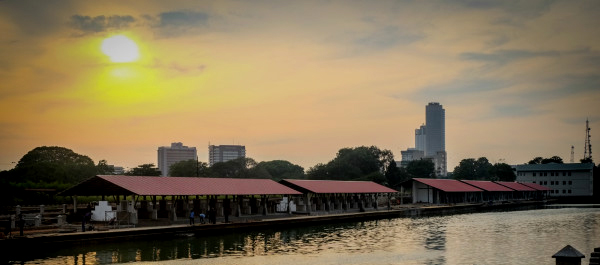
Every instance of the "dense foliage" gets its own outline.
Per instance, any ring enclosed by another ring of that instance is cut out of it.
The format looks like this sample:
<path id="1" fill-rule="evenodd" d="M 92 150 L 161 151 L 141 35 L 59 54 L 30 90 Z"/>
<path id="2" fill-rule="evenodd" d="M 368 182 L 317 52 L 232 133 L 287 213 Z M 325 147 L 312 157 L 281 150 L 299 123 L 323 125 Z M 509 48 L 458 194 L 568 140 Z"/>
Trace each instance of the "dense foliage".
<path id="1" fill-rule="evenodd" d="M 537 157 L 536 157 L 528 162 L 528 164 L 547 164 L 552 163 L 563 164 L 563 160 L 561 157 L 557 156 L 553 156 L 549 158 Z"/>
<path id="2" fill-rule="evenodd" d="M 148 163 L 150 164 L 143 164 L 129 170 L 129 171 L 125 172 L 125 175 L 136 176 L 161 176 L 161 171 L 152 163 Z"/>
<path id="3" fill-rule="evenodd" d="M 326 164 L 318 164 L 310 168 L 307 172 L 307 179 L 314 179 L 343 180 L 372 180 L 378 182 L 386 182 L 385 174 L 388 169 L 394 160 L 392 152 L 388 150 L 381 150 L 374 146 L 367 147 L 362 146 L 354 148 L 343 148 L 339 150 L 335 158 Z"/>
<path id="4" fill-rule="evenodd" d="M 502 181 L 512 181 L 516 180 L 516 176 L 510 165 L 503 163 L 499 163 L 491 164 L 486 157 L 481 157 L 476 160 L 473 158 L 463 159 L 453 171 L 453 178 L 456 179 L 479 180 Z"/>

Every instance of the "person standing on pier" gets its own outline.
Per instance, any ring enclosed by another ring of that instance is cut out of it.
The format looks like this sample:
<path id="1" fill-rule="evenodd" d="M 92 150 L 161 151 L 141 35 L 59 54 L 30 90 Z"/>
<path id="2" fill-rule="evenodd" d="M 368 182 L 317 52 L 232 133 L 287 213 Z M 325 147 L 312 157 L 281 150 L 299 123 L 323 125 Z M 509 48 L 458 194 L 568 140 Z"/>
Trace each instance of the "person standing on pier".
<path id="1" fill-rule="evenodd" d="M 195 213 L 193 209 L 192 209 L 190 213 L 189 219 L 190 225 L 194 225 L 195 223 Z"/>

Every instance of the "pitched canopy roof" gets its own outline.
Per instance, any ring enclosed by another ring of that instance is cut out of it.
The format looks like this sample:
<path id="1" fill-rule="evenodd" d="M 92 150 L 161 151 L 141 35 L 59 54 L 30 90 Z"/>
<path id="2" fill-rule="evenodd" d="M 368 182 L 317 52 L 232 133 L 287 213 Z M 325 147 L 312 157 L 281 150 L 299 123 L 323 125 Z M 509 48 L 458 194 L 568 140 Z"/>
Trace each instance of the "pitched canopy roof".
<path id="1" fill-rule="evenodd" d="M 552 190 L 552 189 L 545 186 L 540 185 L 535 183 L 525 182 L 519 182 L 519 183 L 524 185 L 530 187 L 539 191 L 548 191 Z"/>
<path id="2" fill-rule="evenodd" d="M 345 181 L 323 180 L 307 180 L 289 179 L 285 179 L 280 181 L 281 184 L 288 186 L 296 190 L 302 191 L 304 193 L 310 192 L 313 193 L 396 193 L 397 191 L 371 181 Z"/>
<path id="3" fill-rule="evenodd" d="M 482 192 L 483 190 L 470 185 L 460 181 L 451 179 L 437 179 L 417 178 L 413 178 L 413 180 L 424 184 L 443 191 L 446 192 Z"/>
<path id="4" fill-rule="evenodd" d="M 138 176 L 106 175 L 98 175 L 87 180 L 62 192 L 62 195 L 81 195 L 85 196 L 98 195 L 128 195 L 133 194 L 137 195 L 162 196 L 211 195 L 284 195 L 302 194 L 297 191 L 269 179 L 249 179 L 215 178 L 179 177 L 160 177 Z"/>
<path id="5" fill-rule="evenodd" d="M 536 189 L 524 185 L 516 182 L 504 182 L 498 181 L 494 183 L 497 183 L 504 186 L 514 190 L 517 191 L 536 191 Z"/>
<path id="6" fill-rule="evenodd" d="M 462 180 L 460 181 L 476 187 L 483 190 L 487 191 L 491 191 L 508 192 L 513 191 L 513 190 L 506 187 L 498 184 L 494 182 L 490 181 L 467 180 L 466 180 Z"/>

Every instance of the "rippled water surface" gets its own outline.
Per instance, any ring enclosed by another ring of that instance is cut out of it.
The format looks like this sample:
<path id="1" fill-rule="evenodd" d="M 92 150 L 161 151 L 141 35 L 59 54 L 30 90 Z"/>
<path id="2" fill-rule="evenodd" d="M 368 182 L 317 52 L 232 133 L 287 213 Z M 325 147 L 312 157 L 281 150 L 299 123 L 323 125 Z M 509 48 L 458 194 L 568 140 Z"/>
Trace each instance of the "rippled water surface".
<path id="1" fill-rule="evenodd" d="M 218 236 L 190 236 L 164 241 L 137 241 L 86 246 L 39 253 L 31 260 L 14 262 L 29 264 L 101 264 L 135 262 L 182 264 L 386 264 L 555 264 L 551 256 L 568 244 L 587 255 L 582 264 L 586 264 L 594 247 L 600 247 L 600 208 L 564 208 L 506 212 L 493 212 L 429 217 L 388 219 L 384 220 L 272 230 L 267 230 Z"/>

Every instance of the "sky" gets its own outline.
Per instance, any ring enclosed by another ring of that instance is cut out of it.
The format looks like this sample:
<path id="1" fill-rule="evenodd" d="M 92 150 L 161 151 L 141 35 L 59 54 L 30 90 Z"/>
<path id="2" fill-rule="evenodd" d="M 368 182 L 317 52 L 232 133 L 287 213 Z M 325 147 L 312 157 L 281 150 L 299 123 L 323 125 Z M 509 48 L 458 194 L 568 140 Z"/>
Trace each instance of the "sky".
<path id="1" fill-rule="evenodd" d="M 10 169 L 29 151 L 40 146 L 62 146 L 98 161 L 129 168 L 148 163 L 157 164 L 157 148 L 177 142 L 197 148 L 200 161 L 208 162 L 208 145 L 242 144 L 246 146 L 247 156 L 259 161 L 286 160 L 308 169 L 316 164 L 330 162 L 341 148 L 373 145 L 393 152 L 397 161 L 401 159 L 400 151 L 414 146 L 414 130 L 425 122 L 425 106 L 430 102 L 440 102 L 446 111 L 446 145 L 449 172 L 463 159 L 486 157 L 493 163 L 523 164 L 537 156 L 548 157 L 557 155 L 569 162 L 573 145 L 576 162 L 584 156 L 585 120 L 590 120 L 592 146 L 600 151 L 600 133 L 600 90 L 600 1 L 473 1 L 260 1 L 31 1 L 1 0 L 0 8 L 0 170 Z M 102 51 L 103 40 L 118 35 L 126 36 L 138 46 L 139 58 L 131 62 L 115 62 Z"/>

